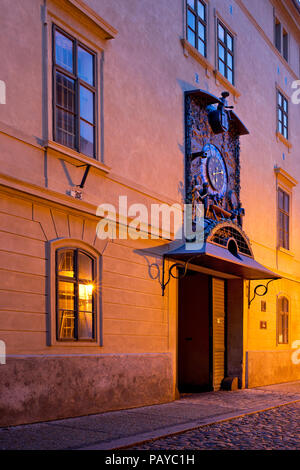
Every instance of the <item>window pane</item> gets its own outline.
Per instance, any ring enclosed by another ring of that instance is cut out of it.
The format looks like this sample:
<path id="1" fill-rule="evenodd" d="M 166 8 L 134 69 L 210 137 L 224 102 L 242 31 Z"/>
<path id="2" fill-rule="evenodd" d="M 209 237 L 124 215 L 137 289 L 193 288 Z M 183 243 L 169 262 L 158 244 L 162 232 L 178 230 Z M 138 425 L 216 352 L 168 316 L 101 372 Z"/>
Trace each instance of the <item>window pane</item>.
<path id="1" fill-rule="evenodd" d="M 288 132 L 286 127 L 284 127 L 283 130 L 283 135 L 287 140 L 288 138 Z"/>
<path id="2" fill-rule="evenodd" d="M 74 331 L 75 317 L 74 313 L 69 311 L 63 310 L 59 310 L 58 315 L 58 338 L 61 339 L 75 339 Z"/>
<path id="3" fill-rule="evenodd" d="M 288 60 L 288 34 L 285 32 L 283 32 L 283 57 L 284 57 L 287 62 Z"/>
<path id="4" fill-rule="evenodd" d="M 201 19 L 205 20 L 205 6 L 198 0 L 198 15 Z"/>
<path id="5" fill-rule="evenodd" d="M 201 22 L 198 22 L 198 35 L 204 42 L 205 38 L 205 28 Z"/>
<path id="6" fill-rule="evenodd" d="M 188 36 L 187 38 L 190 43 L 195 47 L 195 33 L 193 32 L 188 28 Z"/>
<path id="7" fill-rule="evenodd" d="M 195 5 L 194 4 L 194 0 L 187 0 L 188 5 L 189 5 L 193 10 Z"/>
<path id="8" fill-rule="evenodd" d="M 58 254 L 57 263 L 58 275 L 68 277 L 74 277 L 74 252 L 73 250 L 69 250 L 67 251 L 59 251 Z"/>
<path id="9" fill-rule="evenodd" d="M 275 45 L 278 50 L 281 51 L 281 25 L 276 19 L 275 28 Z"/>
<path id="10" fill-rule="evenodd" d="M 74 339 L 74 284 L 69 282 L 65 282 L 59 281 L 58 286 L 58 338 L 63 339 L 69 338 L 70 339 Z"/>
<path id="11" fill-rule="evenodd" d="M 231 35 L 227 34 L 227 46 L 230 51 L 233 51 L 233 37 L 232 39 Z"/>
<path id="12" fill-rule="evenodd" d="M 79 311 L 92 312 L 93 310 L 93 295 L 94 285 L 92 284 L 79 284 L 78 295 L 78 307 Z"/>
<path id="13" fill-rule="evenodd" d="M 73 311 L 74 309 L 74 283 L 70 282 L 59 281 L 59 288 L 58 286 L 59 292 L 58 291 L 59 299 L 59 309 L 69 310 Z"/>
<path id="14" fill-rule="evenodd" d="M 80 117 L 85 119 L 86 120 L 91 123 L 94 123 L 94 93 L 82 86 L 80 86 Z"/>
<path id="15" fill-rule="evenodd" d="M 93 279 L 93 261 L 90 257 L 85 254 L 79 251 L 78 256 L 78 275 L 79 279 L 84 280 L 92 281 Z"/>
<path id="16" fill-rule="evenodd" d="M 223 60 L 224 62 L 225 60 L 225 51 L 224 47 L 220 44 L 218 45 L 219 53 L 219 58 Z"/>
<path id="17" fill-rule="evenodd" d="M 278 190 L 278 203 L 279 209 L 283 209 L 284 207 L 284 199 L 283 201 L 284 194 L 282 190 Z"/>
<path id="18" fill-rule="evenodd" d="M 230 69 L 233 70 L 233 58 L 231 54 L 227 53 L 227 64 Z"/>
<path id="19" fill-rule="evenodd" d="M 221 74 L 225 76 L 225 67 L 224 63 L 220 60 L 219 61 L 219 70 Z"/>
<path id="20" fill-rule="evenodd" d="M 56 64 L 62 67 L 72 73 L 73 73 L 73 41 L 68 38 L 59 32 L 57 30 L 55 33 L 55 48 Z"/>
<path id="21" fill-rule="evenodd" d="M 289 195 L 285 193 L 283 193 L 284 197 L 284 205 L 283 207 L 284 209 L 288 214 L 289 210 Z"/>
<path id="22" fill-rule="evenodd" d="M 93 157 L 94 157 L 94 127 L 81 120 L 80 123 L 80 151 L 86 155 Z"/>
<path id="23" fill-rule="evenodd" d="M 227 78 L 229 82 L 233 84 L 233 74 L 231 70 L 229 69 L 227 69 Z"/>
<path id="24" fill-rule="evenodd" d="M 60 72 L 56 72 L 56 104 L 71 112 L 75 113 L 75 82 Z"/>
<path id="25" fill-rule="evenodd" d="M 225 42 L 225 31 L 223 27 L 222 28 L 221 24 L 218 24 L 218 36 L 221 41 Z"/>
<path id="26" fill-rule="evenodd" d="M 196 18 L 195 15 L 190 11 L 188 11 L 187 18 L 188 25 L 191 29 L 195 31 L 196 27 L 196 20 L 195 22 Z"/>
<path id="27" fill-rule="evenodd" d="M 283 99 L 283 107 L 285 112 L 287 112 L 288 104 L 286 99 Z"/>
<path id="28" fill-rule="evenodd" d="M 65 145 L 71 148 L 75 148 L 75 119 L 74 115 L 62 110 L 57 108 L 56 111 L 56 140 L 63 145 Z"/>
<path id="29" fill-rule="evenodd" d="M 78 47 L 78 77 L 85 81 L 91 85 L 94 85 L 94 56 L 79 46 Z"/>
<path id="30" fill-rule="evenodd" d="M 93 339 L 93 314 L 90 312 L 79 312 L 78 323 L 78 339 L 89 339 L 87 340 Z"/>
<path id="31" fill-rule="evenodd" d="M 282 96 L 278 91 L 278 102 L 279 106 L 282 106 Z"/>
<path id="32" fill-rule="evenodd" d="M 204 57 L 205 55 L 205 45 L 203 41 L 199 38 L 198 43 L 198 50 Z"/>

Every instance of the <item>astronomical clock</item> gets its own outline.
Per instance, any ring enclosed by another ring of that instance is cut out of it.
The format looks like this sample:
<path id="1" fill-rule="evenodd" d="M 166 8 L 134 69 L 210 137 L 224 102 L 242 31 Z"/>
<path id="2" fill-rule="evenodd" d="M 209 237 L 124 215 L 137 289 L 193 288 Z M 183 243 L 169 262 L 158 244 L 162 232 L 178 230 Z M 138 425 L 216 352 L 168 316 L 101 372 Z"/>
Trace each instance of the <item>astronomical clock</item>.
<path id="1" fill-rule="evenodd" d="M 186 203 L 192 203 L 195 208 L 197 203 L 202 203 L 204 207 L 204 215 L 207 223 L 226 221 L 241 228 L 244 212 L 240 199 L 240 162 L 239 155 L 240 151 L 239 136 L 248 133 L 248 131 L 232 109 L 233 107 L 227 105 L 227 98 L 229 93 L 225 92 L 218 98 L 202 90 L 194 90 L 186 93 L 186 145 L 187 149 L 186 168 Z M 196 217 L 196 210 L 193 215 Z"/>

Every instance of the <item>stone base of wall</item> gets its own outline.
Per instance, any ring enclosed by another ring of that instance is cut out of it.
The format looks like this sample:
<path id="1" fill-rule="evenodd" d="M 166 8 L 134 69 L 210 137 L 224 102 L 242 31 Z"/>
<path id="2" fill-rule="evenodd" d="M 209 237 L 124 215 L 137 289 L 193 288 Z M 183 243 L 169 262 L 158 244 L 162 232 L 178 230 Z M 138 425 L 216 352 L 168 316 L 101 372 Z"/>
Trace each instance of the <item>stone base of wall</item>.
<path id="1" fill-rule="evenodd" d="M 0 365 L 0 425 L 5 426 L 44 421 L 84 415 L 161 403 L 174 400 L 173 374 L 171 354 L 157 354 L 135 354 L 79 356 L 58 356 L 15 358 L 8 357 L 6 365 Z"/>
<path id="2" fill-rule="evenodd" d="M 248 351 L 246 354 L 246 387 L 251 388 L 261 386 L 300 380 L 300 364 L 294 364 L 292 361 L 292 355 L 296 350 L 286 350 L 284 351 Z M 248 377 L 248 383 L 247 380 L 247 375 Z"/>

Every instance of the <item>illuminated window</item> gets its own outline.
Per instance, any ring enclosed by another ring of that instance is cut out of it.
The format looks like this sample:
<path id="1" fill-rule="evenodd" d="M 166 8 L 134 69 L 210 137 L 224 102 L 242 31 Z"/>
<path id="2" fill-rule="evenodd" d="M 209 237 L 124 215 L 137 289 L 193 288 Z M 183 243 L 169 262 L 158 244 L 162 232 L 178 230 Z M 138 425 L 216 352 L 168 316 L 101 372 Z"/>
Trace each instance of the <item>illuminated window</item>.
<path id="1" fill-rule="evenodd" d="M 57 340 L 72 341 L 95 341 L 95 259 L 80 249 L 59 249 L 56 253 L 56 257 L 57 321 Z"/>
<path id="2" fill-rule="evenodd" d="M 95 117 L 96 113 L 96 54 L 74 38 L 58 28 L 54 25 L 53 32 L 53 69 L 54 84 L 53 88 L 54 104 L 54 140 L 59 143 L 91 157 L 96 157 L 96 121 Z"/>
<path id="3" fill-rule="evenodd" d="M 202 55 L 206 57 L 207 53 L 206 49 L 207 47 L 207 11 L 206 4 L 200 0 L 187 0 L 187 38 L 188 42 L 194 46 Z"/>
<path id="4" fill-rule="evenodd" d="M 278 344 L 288 344 L 289 340 L 288 341 L 289 323 L 289 302 L 287 298 L 285 297 L 280 297 L 278 300 L 278 307 L 277 330 L 277 340 Z"/>
<path id="5" fill-rule="evenodd" d="M 234 84 L 234 37 L 224 25 L 218 20 L 217 25 L 217 46 L 218 68 L 219 72 L 232 84 Z"/>

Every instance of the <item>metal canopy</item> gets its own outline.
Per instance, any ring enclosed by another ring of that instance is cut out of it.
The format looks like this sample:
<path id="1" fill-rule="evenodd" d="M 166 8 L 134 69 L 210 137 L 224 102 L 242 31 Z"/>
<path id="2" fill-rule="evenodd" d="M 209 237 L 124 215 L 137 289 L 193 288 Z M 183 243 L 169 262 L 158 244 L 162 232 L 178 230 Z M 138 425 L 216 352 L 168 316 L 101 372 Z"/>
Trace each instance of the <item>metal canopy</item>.
<path id="1" fill-rule="evenodd" d="M 187 250 L 184 245 L 176 249 L 164 254 L 164 257 L 176 261 L 188 262 L 189 265 L 194 265 L 203 267 L 233 275 L 245 279 L 251 280 L 274 279 L 278 279 L 281 277 L 269 270 L 249 256 L 246 256 L 239 253 L 236 255 L 232 254 L 228 249 L 208 242 L 205 242 L 201 251 Z"/>
<path id="2" fill-rule="evenodd" d="M 205 100 L 206 104 L 206 105 L 219 104 L 221 103 L 220 99 L 214 95 L 204 90 L 198 89 L 193 89 L 195 90 L 186 91 L 185 94 L 187 96 L 192 96 Z M 235 125 L 239 135 L 245 135 L 249 134 L 249 132 L 245 125 L 243 123 L 238 117 L 234 111 L 230 110 L 229 112 L 229 116 L 231 120 L 234 124 Z"/>

